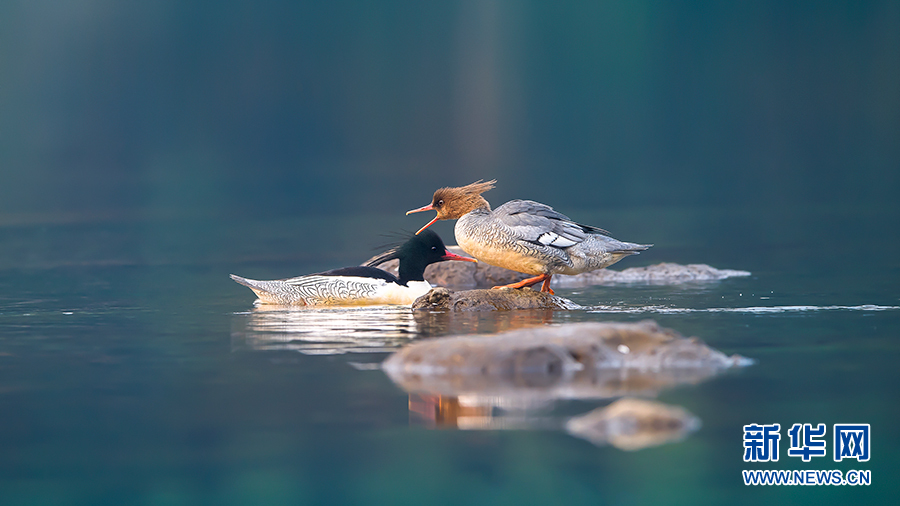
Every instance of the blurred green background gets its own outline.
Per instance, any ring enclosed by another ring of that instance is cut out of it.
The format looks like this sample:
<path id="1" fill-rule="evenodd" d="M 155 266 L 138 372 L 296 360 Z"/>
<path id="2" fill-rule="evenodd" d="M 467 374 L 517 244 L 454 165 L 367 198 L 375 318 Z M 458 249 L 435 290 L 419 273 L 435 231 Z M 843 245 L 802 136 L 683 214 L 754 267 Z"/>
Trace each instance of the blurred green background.
<path id="1" fill-rule="evenodd" d="M 488 198 L 497 204 L 514 197 L 539 199 L 561 209 L 612 209 L 635 205 L 734 204 L 742 206 L 862 205 L 895 200 L 900 190 L 900 3 L 893 1 L 679 1 L 518 2 L 506 1 L 410 2 L 203 1 L 5 0 L 0 11 L 0 214 L 13 222 L 37 214 L 71 215 L 198 213 L 224 217 L 403 211 L 425 204 L 434 188 L 496 177 L 501 184 Z"/>

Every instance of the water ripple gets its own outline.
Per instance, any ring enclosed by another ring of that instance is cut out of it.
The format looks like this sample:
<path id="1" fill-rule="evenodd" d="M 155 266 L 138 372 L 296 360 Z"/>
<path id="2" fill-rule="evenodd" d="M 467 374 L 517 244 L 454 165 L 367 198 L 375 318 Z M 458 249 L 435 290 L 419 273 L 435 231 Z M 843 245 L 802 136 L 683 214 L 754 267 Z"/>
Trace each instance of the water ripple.
<path id="1" fill-rule="evenodd" d="M 822 311 L 882 311 L 899 310 L 900 306 L 865 305 L 847 306 L 836 305 L 824 306 L 801 305 L 791 306 L 770 306 L 736 307 L 692 308 L 681 308 L 657 305 L 647 306 L 591 306 L 587 312 L 592 313 L 626 313 L 630 314 L 645 313 L 668 314 L 697 313 L 730 313 L 753 314 L 794 313 Z"/>

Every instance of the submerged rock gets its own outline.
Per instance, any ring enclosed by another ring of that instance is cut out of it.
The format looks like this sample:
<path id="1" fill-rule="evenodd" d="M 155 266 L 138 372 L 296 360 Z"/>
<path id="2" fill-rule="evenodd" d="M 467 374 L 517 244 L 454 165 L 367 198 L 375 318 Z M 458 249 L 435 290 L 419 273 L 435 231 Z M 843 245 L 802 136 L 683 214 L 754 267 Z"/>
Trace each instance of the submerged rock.
<path id="1" fill-rule="evenodd" d="M 486 289 L 466 290 L 456 292 L 440 287 L 432 289 L 412 304 L 413 310 L 486 311 L 523 309 L 581 309 L 579 305 L 567 299 L 546 293 L 528 289 Z"/>
<path id="2" fill-rule="evenodd" d="M 599 446 L 609 444 L 623 450 L 631 451 L 681 440 L 689 433 L 698 429 L 701 421 L 681 407 L 671 406 L 655 401 L 626 398 L 617 401 L 603 408 L 599 408 L 586 414 L 572 418 L 565 424 L 566 431 L 573 435 L 587 440 Z"/>
<path id="3" fill-rule="evenodd" d="M 601 269 L 576 275 L 554 275 L 550 285 L 555 288 L 572 288 L 599 285 L 608 285 L 632 283 L 663 284 L 678 284 L 688 282 L 701 282 L 716 281 L 733 277 L 752 275 L 749 271 L 717 269 L 705 264 L 694 264 L 684 265 L 672 263 L 660 263 L 651 266 L 630 268 L 622 270 Z M 529 275 L 490 265 L 483 262 L 476 263 L 464 262 L 439 262 L 428 266 L 425 271 L 425 279 L 434 285 L 458 288 L 489 288 L 495 286 L 510 284 L 526 279 Z M 378 267 L 396 275 L 399 263 L 396 259 L 378 265 Z M 448 249 L 463 256 L 470 256 L 457 246 L 449 246 Z"/>
<path id="4" fill-rule="evenodd" d="M 730 357 L 709 347 L 696 338 L 686 338 L 649 320 L 637 323 L 581 323 L 521 329 L 494 335 L 471 335 L 433 339 L 412 344 L 393 354 L 383 363 L 382 368 L 393 381 L 409 392 L 426 392 L 445 395 L 498 395 L 529 398 L 536 401 L 566 398 L 607 398 L 633 394 L 653 394 L 665 387 L 686 383 L 696 383 L 729 368 L 748 365 L 753 361 L 736 355 Z"/>

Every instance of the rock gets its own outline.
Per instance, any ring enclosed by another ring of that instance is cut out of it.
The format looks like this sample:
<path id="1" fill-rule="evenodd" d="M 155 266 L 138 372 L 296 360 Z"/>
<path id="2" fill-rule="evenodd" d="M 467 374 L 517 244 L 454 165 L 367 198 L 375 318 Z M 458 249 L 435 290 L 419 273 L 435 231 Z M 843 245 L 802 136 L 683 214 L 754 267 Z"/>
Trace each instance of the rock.
<path id="1" fill-rule="evenodd" d="M 623 450 L 631 451 L 681 440 L 689 433 L 700 428 L 700 420 L 681 407 L 667 405 L 654 401 L 625 398 L 617 401 L 604 408 L 599 408 L 586 414 L 572 418 L 566 424 L 566 431 L 573 435 L 587 440 L 599 446 L 609 444 Z"/>
<path id="2" fill-rule="evenodd" d="M 649 266 L 628 268 L 620 271 L 608 269 L 602 269 L 577 275 L 554 275 L 550 285 L 555 288 L 572 288 L 599 285 L 609 285 L 629 283 L 665 284 L 676 284 L 688 282 L 702 282 L 715 281 L 738 276 L 750 276 L 751 272 L 736 270 L 720 270 L 705 264 L 695 264 L 683 265 L 672 263 L 662 263 Z M 477 263 L 463 262 L 440 262 L 427 266 L 424 277 L 433 285 L 457 288 L 486 288 L 514 283 L 526 279 L 529 275 L 494 266 L 481 262 Z M 377 266 L 397 276 L 398 261 L 392 259 Z M 469 257 L 458 245 L 447 247 L 455 253 Z"/>
<path id="3" fill-rule="evenodd" d="M 665 387 L 687 383 L 696 383 L 730 368 L 748 365 L 753 361 L 736 355 L 729 357 L 707 346 L 696 338 L 685 338 L 648 320 L 637 323 L 577 323 L 521 329 L 494 335 L 469 335 L 432 339 L 409 345 L 390 356 L 381 366 L 393 381 L 409 392 L 425 392 L 444 395 L 493 395 L 540 400 L 567 398 L 605 398 L 638 394 L 653 394 Z"/>
<path id="4" fill-rule="evenodd" d="M 695 264 L 683 265 L 672 263 L 661 263 L 650 266 L 629 268 L 619 271 L 603 269 L 572 276 L 560 275 L 554 276 L 550 285 L 556 288 L 570 288 L 600 285 L 608 285 L 630 283 L 642 283 L 658 285 L 681 284 L 679 283 L 716 281 L 732 277 L 751 276 L 751 272 L 736 270 L 720 270 L 705 264 Z"/>
<path id="5" fill-rule="evenodd" d="M 528 289 L 485 289 L 467 290 L 455 292 L 442 287 L 434 288 L 424 295 L 415 300 L 412 306 L 412 310 L 487 311 L 522 309 L 581 309 L 579 305 L 569 300 L 546 293 Z"/>

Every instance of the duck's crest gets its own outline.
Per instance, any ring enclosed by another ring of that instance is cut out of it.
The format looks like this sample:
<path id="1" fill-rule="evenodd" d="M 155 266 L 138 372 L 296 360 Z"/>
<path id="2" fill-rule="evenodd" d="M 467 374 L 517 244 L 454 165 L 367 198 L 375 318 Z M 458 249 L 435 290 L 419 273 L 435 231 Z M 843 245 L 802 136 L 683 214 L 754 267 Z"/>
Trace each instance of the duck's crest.
<path id="1" fill-rule="evenodd" d="M 375 267 L 382 263 L 395 259 L 399 258 L 398 254 L 400 247 L 398 246 L 390 249 L 380 254 L 372 259 L 368 262 L 363 265 L 366 267 Z"/>
<path id="2" fill-rule="evenodd" d="M 437 191 L 446 190 L 455 190 L 458 192 L 468 195 L 479 195 L 494 188 L 498 180 L 494 179 L 486 182 L 479 180 L 468 185 L 460 187 L 445 187 Z"/>

